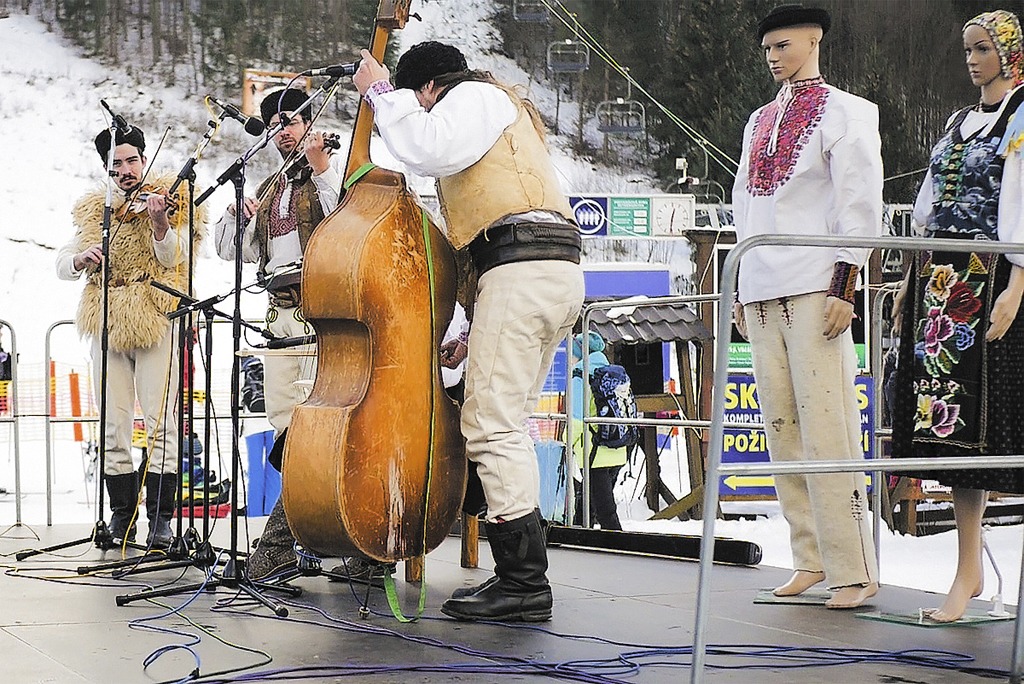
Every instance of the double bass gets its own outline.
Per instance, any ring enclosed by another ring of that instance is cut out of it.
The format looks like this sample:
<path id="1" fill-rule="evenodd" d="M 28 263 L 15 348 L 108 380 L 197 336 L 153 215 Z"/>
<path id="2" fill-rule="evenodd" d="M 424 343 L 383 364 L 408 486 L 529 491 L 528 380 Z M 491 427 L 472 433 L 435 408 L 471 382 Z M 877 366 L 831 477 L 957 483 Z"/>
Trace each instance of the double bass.
<path id="1" fill-rule="evenodd" d="M 465 443 L 460 431 L 458 408 L 441 383 L 438 349 L 454 308 L 456 285 L 454 251 L 409 190 L 402 174 L 371 166 L 368 159 L 373 110 L 362 100 L 357 115 L 345 174 L 348 189 L 341 203 L 313 232 L 305 250 L 301 284 L 303 313 L 315 330 L 318 343 L 318 368 L 309 399 L 295 408 L 287 434 L 283 463 L 283 502 L 293 534 L 306 547 L 324 555 L 361 555 L 386 563 L 418 557 L 438 546 L 448 533 L 460 507 L 466 479 Z M 376 59 L 383 60 L 389 32 L 402 27 L 408 19 L 410 0 L 381 0 L 369 49 Z"/>

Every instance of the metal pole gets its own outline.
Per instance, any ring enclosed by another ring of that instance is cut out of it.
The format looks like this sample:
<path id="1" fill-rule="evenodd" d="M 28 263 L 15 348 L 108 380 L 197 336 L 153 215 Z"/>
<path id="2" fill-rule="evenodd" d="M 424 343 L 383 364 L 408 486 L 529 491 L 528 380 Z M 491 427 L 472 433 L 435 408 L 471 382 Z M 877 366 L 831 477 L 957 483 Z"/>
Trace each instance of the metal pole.
<path id="1" fill-rule="evenodd" d="M 1018 590 L 1017 613 L 1015 619 L 1014 637 L 1010 679 L 1011 684 L 1021 684 L 1024 679 L 1024 622 L 1020 617 L 1021 608 L 1024 604 L 1024 549 L 1022 549 L 1022 561 L 1020 575 L 1021 579 Z"/>
<path id="2" fill-rule="evenodd" d="M 575 464 L 575 455 L 573 449 L 575 439 L 572 407 L 575 393 L 572 387 L 572 369 L 576 363 L 572 349 L 573 334 L 570 329 L 565 339 L 566 345 L 566 362 L 567 368 L 564 415 L 564 432 L 565 446 L 563 454 L 566 481 L 565 502 L 565 523 L 568 527 L 573 525 L 575 512 L 575 484 L 573 476 Z"/>
<path id="3" fill-rule="evenodd" d="M 10 353 L 11 367 L 11 375 L 10 390 L 8 396 L 8 404 L 13 430 L 15 478 L 14 488 L 15 492 L 16 524 L 22 525 L 21 484 L 20 451 L 19 418 L 19 410 L 18 393 L 19 389 L 18 376 L 18 358 L 16 334 L 12 325 L 8 321 L 0 320 L 0 326 L 5 327 L 10 331 L 11 339 L 11 349 Z"/>
<path id="4" fill-rule="evenodd" d="M 893 292 L 892 288 L 884 287 L 877 292 L 871 312 L 871 340 L 872 374 L 875 380 L 873 386 L 874 453 L 876 461 L 883 457 L 883 437 L 880 431 L 882 424 L 882 407 L 884 400 L 883 394 L 885 378 L 882 350 L 882 304 Z M 882 528 L 881 513 L 883 487 L 888 487 L 883 471 L 872 471 L 872 480 L 873 484 L 871 496 L 873 511 L 872 522 L 875 552 L 879 567 L 881 567 L 881 542 L 880 537 Z"/>
<path id="5" fill-rule="evenodd" d="M 698 587 L 695 610 L 695 628 L 692 652 L 691 683 L 699 684 L 703 679 L 707 642 L 707 607 L 710 589 L 710 579 L 714 554 L 715 530 L 719 500 L 719 468 L 722 456 L 724 433 L 725 389 L 728 379 L 728 344 L 715 344 L 711 432 L 706 467 L 703 527 L 698 576 Z M 734 286 L 737 277 L 739 260 L 744 248 L 742 243 L 732 249 L 724 262 L 721 280 L 722 290 L 719 296 L 719 310 L 715 339 L 723 342 L 730 338 L 732 322 L 727 312 L 731 309 Z"/>
<path id="6" fill-rule="evenodd" d="M 59 326 L 73 324 L 72 320 L 60 320 L 49 326 L 45 334 L 44 353 L 44 373 L 46 393 L 46 407 L 43 413 L 44 417 L 45 458 L 46 472 L 46 512 L 47 526 L 52 526 L 52 483 L 53 461 L 52 426 L 49 401 L 49 389 L 51 381 L 50 367 L 51 363 L 51 337 L 54 330 Z M 99 438 L 103 439 L 103 429 Z"/>

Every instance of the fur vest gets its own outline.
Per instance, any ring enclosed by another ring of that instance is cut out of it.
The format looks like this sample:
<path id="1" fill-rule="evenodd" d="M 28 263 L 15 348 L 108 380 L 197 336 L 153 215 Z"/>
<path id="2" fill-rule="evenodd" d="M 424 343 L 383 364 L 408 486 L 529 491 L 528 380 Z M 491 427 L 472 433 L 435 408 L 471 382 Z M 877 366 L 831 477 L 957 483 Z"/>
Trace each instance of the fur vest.
<path id="1" fill-rule="evenodd" d="M 157 343 L 169 331 L 170 323 L 165 314 L 178 308 L 177 299 L 151 286 L 148 281 L 155 280 L 180 291 L 185 291 L 188 285 L 188 259 L 186 254 L 178 267 L 166 268 L 157 260 L 154 249 L 152 224 L 146 211 L 130 213 L 123 221 L 119 218 L 126 204 L 124 194 L 119 191 L 113 200 L 110 234 L 110 285 L 108 291 L 108 341 L 110 349 L 120 352 L 149 347 Z M 76 226 L 76 252 L 102 242 L 102 225 L 106 195 L 105 188 L 98 188 L 81 198 L 73 209 L 73 219 Z M 102 271 L 89 272 L 76 317 L 76 324 L 81 334 L 98 338 L 102 328 Z M 176 193 L 179 209 L 169 217 L 170 230 L 188 230 L 187 187 L 183 184 Z M 195 256 L 205 233 L 206 210 L 204 206 L 195 209 L 195 233 L 191 250 Z M 173 183 L 175 176 L 164 176 L 146 184 L 166 189 Z"/>

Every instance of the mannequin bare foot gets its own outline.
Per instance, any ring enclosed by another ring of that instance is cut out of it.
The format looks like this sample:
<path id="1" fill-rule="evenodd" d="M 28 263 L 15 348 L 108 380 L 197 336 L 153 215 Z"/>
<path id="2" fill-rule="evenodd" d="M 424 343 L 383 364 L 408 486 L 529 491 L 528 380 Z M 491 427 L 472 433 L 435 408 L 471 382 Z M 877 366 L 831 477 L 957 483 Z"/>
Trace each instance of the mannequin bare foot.
<path id="1" fill-rule="evenodd" d="M 945 601 L 940 608 L 926 612 L 926 616 L 933 621 L 943 623 L 955 622 L 963 616 L 970 600 L 980 595 L 983 589 L 983 581 L 978 581 L 973 585 L 969 582 L 960 580 L 959 575 L 954 581 L 947 596 Z M 973 591 L 967 590 L 967 587 L 973 587 Z"/>
<path id="2" fill-rule="evenodd" d="M 850 609 L 859 607 L 866 601 L 877 594 L 879 586 L 876 581 L 863 585 L 854 585 L 842 587 L 837 590 L 831 599 L 825 602 L 826 609 Z"/>
<path id="3" fill-rule="evenodd" d="M 821 582 L 825 579 L 825 573 L 800 570 L 796 570 L 788 581 L 784 584 L 773 589 L 773 595 L 782 597 L 799 595 L 813 586 Z"/>

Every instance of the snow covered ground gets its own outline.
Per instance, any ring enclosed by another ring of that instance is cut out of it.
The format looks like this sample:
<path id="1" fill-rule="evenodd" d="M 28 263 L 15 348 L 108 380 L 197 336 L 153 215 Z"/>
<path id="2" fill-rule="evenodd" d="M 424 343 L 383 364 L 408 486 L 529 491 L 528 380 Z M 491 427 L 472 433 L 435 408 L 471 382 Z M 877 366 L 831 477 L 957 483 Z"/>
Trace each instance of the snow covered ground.
<path id="1" fill-rule="evenodd" d="M 98 102 L 101 97 L 148 132 L 152 152 L 165 126 L 172 126 L 157 166 L 174 171 L 192 151 L 209 117 L 200 100 L 176 90 L 139 85 L 123 74 L 79 57 L 73 48 L 28 16 L 14 14 L 0 20 L 0 118 L 9 128 L 4 138 L 5 164 L 0 165 L 0 319 L 15 329 L 20 356 L 21 414 L 41 415 L 46 409 L 44 342 L 50 324 L 73 316 L 82 284 L 57 281 L 52 268 L 56 250 L 71 237 L 70 210 L 75 199 L 102 180 L 102 167 L 90 141 L 106 123 Z M 525 82 L 526 77 L 509 58 L 487 52 L 497 41 L 487 19 L 493 11 L 492 0 L 458 0 L 456 22 L 456 0 L 439 0 L 421 5 L 422 23 L 413 22 L 400 39 L 406 45 L 430 38 L 457 40 L 473 63 L 513 82 Z M 882 530 L 882 583 L 944 592 L 952 578 L 956 538 L 950 533 L 921 538 L 900 537 Z M 67 426 L 55 430 L 53 484 L 53 519 L 55 523 L 92 521 L 91 492 L 85 481 L 88 464 Z M 42 419 L 30 417 L 20 422 L 22 502 L 22 520 L 33 526 L 45 524 L 47 475 Z M 742 505 L 742 509 L 766 514 L 754 520 L 718 522 L 717 535 L 756 541 L 764 548 L 764 564 L 791 568 L 786 525 L 774 503 Z M 567 188 L 594 192 L 623 190 L 624 178 L 558 152 L 556 162 Z M 1005 577 L 1007 601 L 1015 604 L 1021 563 L 1022 529 L 1018 526 L 993 529 L 989 539 Z M 197 168 L 198 185 L 205 188 L 250 142 L 230 120 Z M 624 500 L 620 508 L 627 529 L 700 534 L 700 522 L 647 522 L 644 504 L 632 498 L 633 482 L 619 488 Z M 202 297 L 230 289 L 231 267 L 208 250 L 198 258 L 196 290 Z M 82 374 L 83 394 L 87 396 L 85 350 L 67 325 L 53 333 L 53 356 L 63 371 L 78 369 Z M 0 485 L 14 490 L 14 459 L 13 427 L 0 421 Z M 243 313 L 259 319 L 266 303 L 262 295 L 249 295 L 243 299 Z M 14 495 L 0 495 L 0 524 L 15 522 Z M 262 178 L 276 160 L 269 149 L 253 165 L 252 176 Z M 232 197 L 229 190 L 222 189 L 210 201 L 211 215 L 218 216 Z M 531 94 L 543 105 L 550 92 L 535 82 Z M 985 597 L 995 592 L 995 574 L 987 570 Z M 228 472 L 227 456 L 211 465 L 222 475 Z M 9 350 L 11 333 L 0 326 L 0 342 Z M 228 379 L 222 373 L 216 392 L 223 398 Z M 673 463 L 665 463 L 667 482 L 672 482 Z"/>

